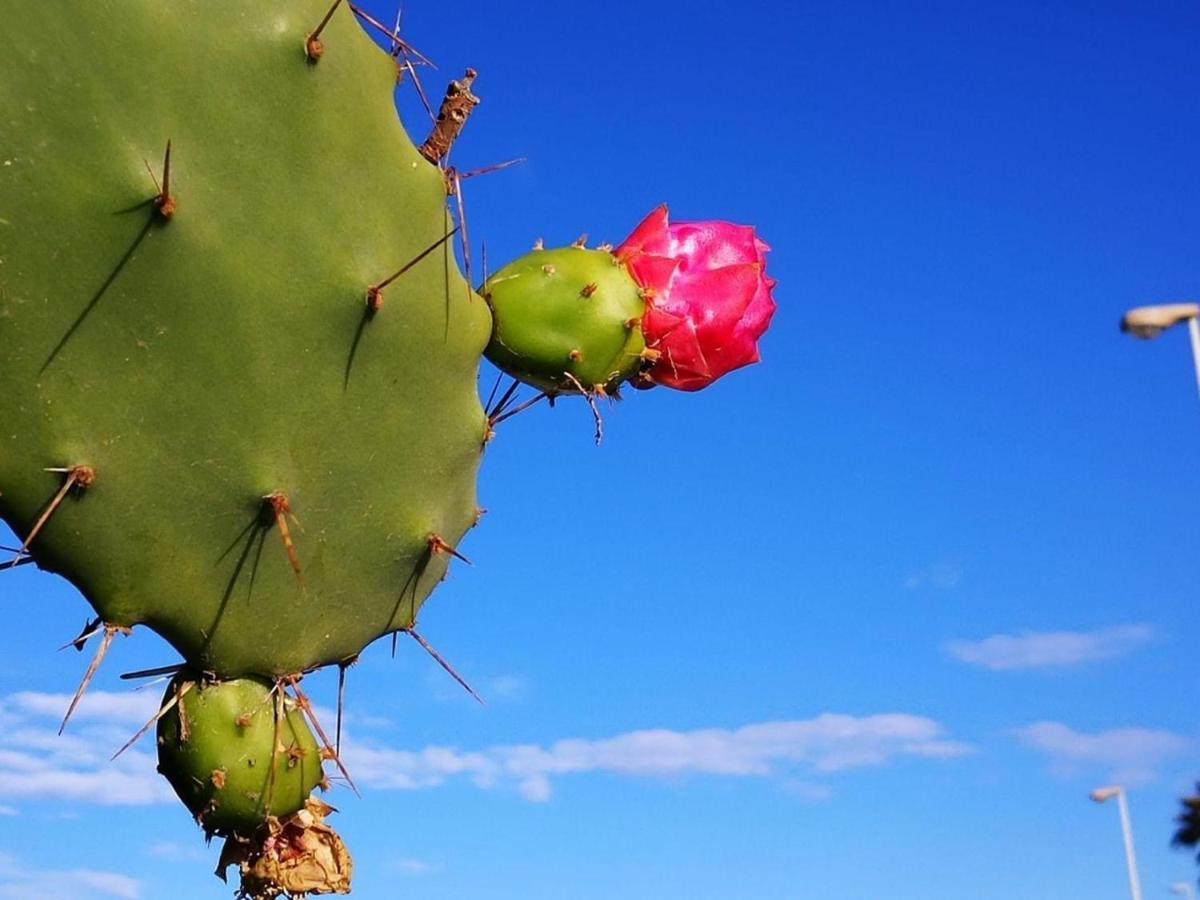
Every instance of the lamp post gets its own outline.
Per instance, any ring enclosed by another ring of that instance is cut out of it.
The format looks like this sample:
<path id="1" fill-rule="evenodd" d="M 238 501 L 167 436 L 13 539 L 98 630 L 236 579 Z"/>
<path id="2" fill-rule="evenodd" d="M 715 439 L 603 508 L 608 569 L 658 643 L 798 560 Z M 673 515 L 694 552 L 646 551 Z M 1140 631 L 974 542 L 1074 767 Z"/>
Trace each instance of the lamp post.
<path id="1" fill-rule="evenodd" d="M 1195 890 L 1191 884 L 1187 882 L 1175 882 L 1170 888 L 1173 893 L 1180 894 L 1189 900 L 1196 900 Z"/>
<path id="2" fill-rule="evenodd" d="M 1125 791 L 1122 786 L 1114 785 L 1099 788 L 1091 792 L 1090 798 L 1099 804 L 1115 797 L 1118 801 L 1130 887 L 1130 891 L 1132 900 L 1142 900 L 1141 888 L 1136 863 L 1130 819 Z"/>
<path id="3" fill-rule="evenodd" d="M 1154 338 L 1167 329 L 1186 321 L 1188 326 L 1197 381 L 1198 390 L 1200 390 L 1200 312 L 1200 304 L 1189 302 L 1138 307 L 1128 311 L 1121 320 L 1121 330 L 1143 339 Z"/>

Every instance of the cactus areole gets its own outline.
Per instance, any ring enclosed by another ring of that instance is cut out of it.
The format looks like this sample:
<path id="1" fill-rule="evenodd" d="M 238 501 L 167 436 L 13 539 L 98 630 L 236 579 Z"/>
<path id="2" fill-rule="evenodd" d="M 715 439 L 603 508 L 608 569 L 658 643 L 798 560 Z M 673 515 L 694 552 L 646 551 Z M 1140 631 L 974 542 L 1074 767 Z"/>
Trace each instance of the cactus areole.
<path id="1" fill-rule="evenodd" d="M 428 137 L 418 150 L 396 117 L 392 95 L 400 73 L 413 80 L 412 48 L 393 34 L 391 55 L 372 42 L 356 19 L 385 30 L 348 0 L 9 0 L 4 13 L 7 61 L 0 89 L 0 511 L 23 544 L 1 567 L 31 562 L 74 583 L 97 615 L 76 646 L 101 636 L 75 702 L 116 636 L 141 625 L 161 634 L 181 656 L 154 724 L 161 771 L 205 831 L 227 837 L 220 868 L 237 864 L 244 899 L 349 891 L 352 864 L 340 837 L 323 821 L 333 809 L 310 793 L 327 785 L 322 760 L 349 774 L 299 686 L 302 675 L 330 664 L 344 668 L 381 635 L 414 630 L 418 612 L 479 516 L 475 483 L 482 451 L 497 422 L 516 413 L 482 409 L 477 383 L 481 355 L 548 396 L 613 394 L 626 381 L 694 389 L 753 359 L 774 305 L 762 267 L 765 244 L 744 229 L 712 222 L 700 237 L 656 212 L 621 248 L 538 250 L 500 269 L 477 295 L 458 268 L 453 237 L 465 241 L 460 178 L 444 161 L 476 103 L 474 69 L 451 83 Z"/>

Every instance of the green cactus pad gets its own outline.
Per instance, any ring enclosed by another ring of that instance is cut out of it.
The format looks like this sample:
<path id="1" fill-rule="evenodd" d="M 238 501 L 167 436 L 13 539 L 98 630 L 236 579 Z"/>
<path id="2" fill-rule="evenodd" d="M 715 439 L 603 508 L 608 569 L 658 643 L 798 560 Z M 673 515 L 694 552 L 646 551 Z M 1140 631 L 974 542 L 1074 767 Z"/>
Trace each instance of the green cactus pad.
<path id="1" fill-rule="evenodd" d="M 513 261 L 489 278 L 483 289 L 494 315 L 493 334 L 485 355 L 502 370 L 553 395 L 602 388 L 610 392 L 639 370 L 645 345 L 639 321 L 646 307 L 638 286 L 621 262 L 606 250 L 590 250 L 575 246 L 548 250 L 536 250 Z"/>
<path id="2" fill-rule="evenodd" d="M 163 698 L 164 705 L 177 700 L 159 720 L 157 733 L 159 769 L 200 824 L 210 833 L 252 835 L 270 816 L 283 817 L 299 810 L 324 777 L 320 749 L 300 709 L 267 679 L 245 678 L 204 684 L 195 673 L 185 672 L 173 678 Z"/>
<path id="3" fill-rule="evenodd" d="M 7 62 L 0 91 L 0 515 L 25 539 L 69 477 L 46 468 L 91 467 L 94 482 L 65 494 L 29 547 L 38 564 L 73 581 L 107 623 L 145 624 L 164 635 L 191 664 L 222 676 L 290 673 L 351 658 L 375 637 L 412 624 L 421 603 L 445 572 L 449 553 L 476 519 L 475 483 L 485 425 L 476 385 L 479 357 L 491 330 L 489 309 L 461 277 L 448 240 L 385 289 L 382 309 L 368 317 L 365 293 L 451 231 L 442 172 L 418 154 L 394 113 L 395 62 L 368 38 L 342 3 L 324 29 L 319 63 L 305 57 L 305 39 L 329 9 L 329 0 L 119 0 L 13 0 L 4 11 Z M 173 216 L 165 219 L 160 189 L 168 140 Z"/>

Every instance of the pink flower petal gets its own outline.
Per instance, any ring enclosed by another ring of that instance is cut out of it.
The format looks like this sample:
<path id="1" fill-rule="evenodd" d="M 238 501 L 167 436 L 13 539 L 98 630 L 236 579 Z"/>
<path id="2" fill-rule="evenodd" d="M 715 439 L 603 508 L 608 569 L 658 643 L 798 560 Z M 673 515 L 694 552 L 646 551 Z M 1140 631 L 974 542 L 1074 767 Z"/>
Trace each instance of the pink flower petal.
<path id="1" fill-rule="evenodd" d="M 682 223 L 670 226 L 671 255 L 681 257 L 685 260 L 682 269 L 713 269 L 740 263 L 763 262 L 762 255 L 755 243 L 756 238 L 752 227 L 720 222 L 699 222 L 695 223 Z"/>
<path id="2" fill-rule="evenodd" d="M 757 236 L 752 227 L 717 221 L 669 223 L 665 205 L 652 211 L 616 251 L 647 294 L 647 308 L 641 324 L 647 345 L 661 354 L 646 376 L 650 381 L 683 390 L 698 390 L 729 371 L 760 360 L 757 342 L 768 326 L 776 308 L 771 292 L 777 282 L 763 271 L 768 244 Z"/>
<path id="3" fill-rule="evenodd" d="M 668 218 L 668 209 L 665 203 L 651 211 L 626 239 L 613 252 L 619 259 L 625 259 L 634 254 L 641 252 L 667 256 L 669 249 Z"/>
<path id="4" fill-rule="evenodd" d="M 637 253 L 627 258 L 626 263 L 639 285 L 652 296 L 667 296 L 674 276 L 679 264 L 679 260 L 668 257 Z"/>

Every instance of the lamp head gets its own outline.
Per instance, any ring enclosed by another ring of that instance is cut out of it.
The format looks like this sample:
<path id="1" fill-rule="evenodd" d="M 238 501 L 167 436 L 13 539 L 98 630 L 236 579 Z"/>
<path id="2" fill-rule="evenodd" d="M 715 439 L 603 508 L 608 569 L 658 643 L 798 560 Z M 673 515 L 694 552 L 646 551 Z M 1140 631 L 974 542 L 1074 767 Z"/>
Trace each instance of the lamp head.
<path id="1" fill-rule="evenodd" d="M 1144 339 L 1153 338 L 1168 328 L 1192 318 L 1200 317 L 1200 303 L 1174 303 L 1159 305 L 1137 307 L 1126 312 L 1121 321 L 1120 326 L 1122 331 Z"/>
<path id="2" fill-rule="evenodd" d="M 1094 790 L 1090 793 L 1090 798 L 1097 803 L 1104 802 L 1120 794 L 1123 789 L 1119 786 L 1114 785 L 1102 787 Z"/>

